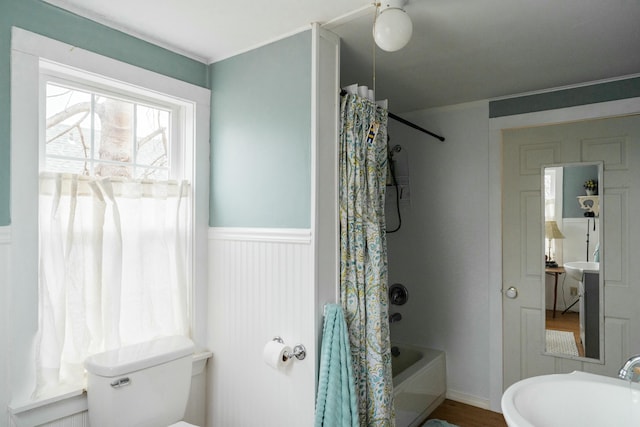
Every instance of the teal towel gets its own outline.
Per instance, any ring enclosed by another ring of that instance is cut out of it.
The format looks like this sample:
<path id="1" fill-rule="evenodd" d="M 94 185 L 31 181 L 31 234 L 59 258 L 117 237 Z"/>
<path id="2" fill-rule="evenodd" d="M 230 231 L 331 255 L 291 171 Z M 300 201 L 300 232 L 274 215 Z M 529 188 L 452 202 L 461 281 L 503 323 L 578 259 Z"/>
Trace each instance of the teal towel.
<path id="1" fill-rule="evenodd" d="M 315 420 L 315 427 L 359 427 L 357 398 L 350 352 L 349 340 L 346 322 L 341 306 L 334 304 L 326 304 L 321 353 Z"/>
<path id="2" fill-rule="evenodd" d="M 421 426 L 424 427 L 457 427 L 456 425 L 448 423 L 448 422 L 442 420 L 436 419 L 431 419 L 426 422 L 426 423 Z"/>

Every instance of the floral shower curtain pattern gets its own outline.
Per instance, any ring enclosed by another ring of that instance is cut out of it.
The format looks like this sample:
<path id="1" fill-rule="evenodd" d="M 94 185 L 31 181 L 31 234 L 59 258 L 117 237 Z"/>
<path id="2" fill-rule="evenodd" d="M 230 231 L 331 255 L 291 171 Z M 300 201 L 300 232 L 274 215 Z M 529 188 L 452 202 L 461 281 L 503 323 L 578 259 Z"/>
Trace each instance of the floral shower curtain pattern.
<path id="1" fill-rule="evenodd" d="M 339 160 L 340 176 L 339 204 L 340 218 L 340 284 L 341 300 L 347 323 L 358 398 L 360 425 L 370 427 L 387 427 L 395 425 L 388 314 L 387 273 L 387 255 L 384 212 L 387 165 L 387 111 L 371 101 L 356 95 L 348 94 L 341 98 L 340 156 Z"/>
<path id="2" fill-rule="evenodd" d="M 39 283 L 39 330 L 36 351 L 37 385 L 35 396 L 42 396 L 59 387 L 82 387 L 84 382 L 84 359 L 91 354 L 167 335 L 189 335 L 188 290 L 188 260 L 190 219 L 189 186 L 187 182 L 123 181 L 113 178 L 96 178 L 68 174 L 42 173 L 40 177 L 39 213 L 40 264 Z"/>

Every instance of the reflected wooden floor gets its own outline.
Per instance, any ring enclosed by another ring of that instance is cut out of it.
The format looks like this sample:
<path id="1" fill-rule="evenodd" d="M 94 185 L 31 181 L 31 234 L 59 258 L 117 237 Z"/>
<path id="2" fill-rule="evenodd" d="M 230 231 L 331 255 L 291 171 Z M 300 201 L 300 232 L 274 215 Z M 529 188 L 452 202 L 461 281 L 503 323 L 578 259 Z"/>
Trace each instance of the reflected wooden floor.
<path id="1" fill-rule="evenodd" d="M 439 407 L 434 410 L 427 419 L 437 419 L 442 420 L 460 427 L 508 427 L 502 414 L 458 402 L 452 400 L 446 399 Z"/>
<path id="2" fill-rule="evenodd" d="M 579 356 L 584 356 L 585 354 L 584 347 L 580 338 L 579 313 L 575 312 L 568 312 L 564 314 L 560 311 L 556 311 L 556 315 L 554 319 L 552 316 L 554 310 L 546 310 L 546 328 L 548 329 L 572 332 L 578 349 Z"/>

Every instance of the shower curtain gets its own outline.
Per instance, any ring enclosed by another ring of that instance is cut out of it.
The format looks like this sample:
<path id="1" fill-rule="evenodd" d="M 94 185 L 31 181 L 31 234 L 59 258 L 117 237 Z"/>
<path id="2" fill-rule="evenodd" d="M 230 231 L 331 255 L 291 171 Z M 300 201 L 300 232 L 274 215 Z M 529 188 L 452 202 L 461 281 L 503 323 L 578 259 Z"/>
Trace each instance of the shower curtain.
<path id="1" fill-rule="evenodd" d="M 341 300 L 348 327 L 354 373 L 358 398 L 360 425 L 370 427 L 386 427 L 395 425 L 388 314 L 387 275 L 387 256 L 384 209 L 387 162 L 387 110 L 378 106 L 372 101 L 353 94 L 346 94 L 341 97 L 341 120 L 339 165 L 340 171 L 339 207 L 340 215 L 340 284 Z"/>

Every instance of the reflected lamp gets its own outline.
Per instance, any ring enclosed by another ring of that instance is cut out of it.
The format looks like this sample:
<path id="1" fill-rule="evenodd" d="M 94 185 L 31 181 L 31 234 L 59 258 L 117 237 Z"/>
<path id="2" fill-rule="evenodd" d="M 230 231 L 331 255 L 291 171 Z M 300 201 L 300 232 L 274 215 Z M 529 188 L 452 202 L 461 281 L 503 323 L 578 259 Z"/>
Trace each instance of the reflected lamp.
<path id="1" fill-rule="evenodd" d="M 552 241 L 555 239 L 564 239 L 565 237 L 559 229 L 557 222 L 554 219 L 549 221 L 545 221 L 545 237 L 548 241 L 548 253 L 546 261 L 546 265 L 549 266 L 555 264 L 552 255 Z"/>

